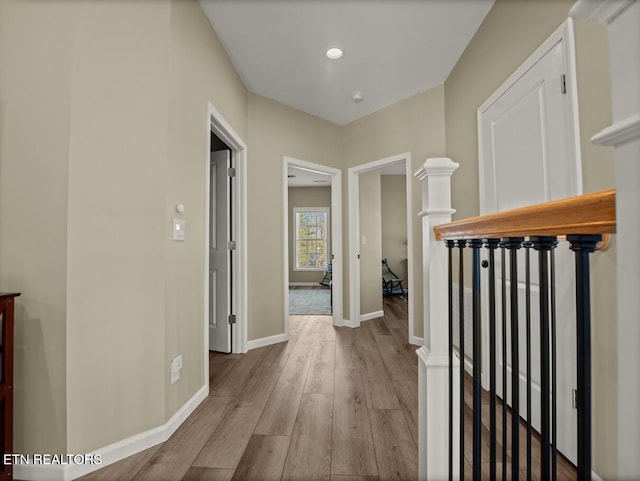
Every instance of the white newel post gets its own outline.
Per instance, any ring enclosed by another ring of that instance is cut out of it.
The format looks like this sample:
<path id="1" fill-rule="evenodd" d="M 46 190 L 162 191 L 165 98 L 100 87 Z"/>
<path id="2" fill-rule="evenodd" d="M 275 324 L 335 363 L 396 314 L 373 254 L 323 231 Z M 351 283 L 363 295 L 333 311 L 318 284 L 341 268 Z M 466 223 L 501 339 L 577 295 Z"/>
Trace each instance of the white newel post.
<path id="1" fill-rule="evenodd" d="M 442 241 L 435 241 L 433 227 L 451 221 L 451 215 L 456 211 L 451 208 L 451 176 L 459 165 L 448 158 L 429 158 L 415 175 L 422 183 L 422 209 L 423 243 L 424 346 L 417 350 L 419 369 L 418 405 L 419 415 L 419 480 L 439 480 L 448 479 L 448 439 L 449 427 L 448 404 L 449 395 L 448 388 L 448 258 L 447 249 Z M 454 415 L 454 448 L 453 452 L 454 466 L 453 479 L 459 478 L 459 443 L 457 434 L 459 430 L 459 417 Z M 455 367 L 460 362 L 454 357 L 454 375 L 453 412 L 457 413 L 459 409 L 459 371 Z"/>
<path id="2" fill-rule="evenodd" d="M 617 315 L 618 397 L 617 448 L 618 452 L 617 479 L 640 479 L 640 457 L 638 453 L 640 442 L 640 385 L 638 374 L 640 363 L 640 324 L 637 317 L 640 312 L 640 253 L 638 242 L 640 236 L 640 143 L 640 2 L 632 0 L 579 0 L 569 13 L 573 17 L 591 19 L 607 27 L 613 124 L 592 137 L 593 143 L 613 146 L 615 150 L 616 214 L 617 226 Z"/>

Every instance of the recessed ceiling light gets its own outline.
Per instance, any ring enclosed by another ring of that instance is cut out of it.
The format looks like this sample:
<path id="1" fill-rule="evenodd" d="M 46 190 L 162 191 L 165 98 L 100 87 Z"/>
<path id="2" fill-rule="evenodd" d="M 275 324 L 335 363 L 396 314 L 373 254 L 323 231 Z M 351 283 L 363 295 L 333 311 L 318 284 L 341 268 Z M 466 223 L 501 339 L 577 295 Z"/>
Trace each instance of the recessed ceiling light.
<path id="1" fill-rule="evenodd" d="M 359 103 L 363 101 L 364 95 L 362 92 L 356 92 L 352 93 L 352 99 L 354 103 Z"/>
<path id="2" fill-rule="evenodd" d="M 343 53 L 341 49 L 337 48 L 329 48 L 331 49 L 327 50 L 326 54 L 329 59 L 338 59 L 342 57 Z"/>

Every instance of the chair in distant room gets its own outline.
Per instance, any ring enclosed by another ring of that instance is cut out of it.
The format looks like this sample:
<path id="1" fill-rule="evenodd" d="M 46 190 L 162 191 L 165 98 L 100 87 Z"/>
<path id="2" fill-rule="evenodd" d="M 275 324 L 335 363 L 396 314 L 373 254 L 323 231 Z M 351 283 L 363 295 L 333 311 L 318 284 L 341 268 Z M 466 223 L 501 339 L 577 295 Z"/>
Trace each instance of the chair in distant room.
<path id="1" fill-rule="evenodd" d="M 402 284 L 403 279 L 397 276 L 390 268 L 388 264 L 388 260 L 386 258 L 382 260 L 382 288 L 383 294 L 392 295 L 401 295 L 405 300 L 407 297 L 407 293 L 405 289 Z"/>
<path id="2" fill-rule="evenodd" d="M 328 263 L 325 270 L 323 279 L 321 280 L 320 285 L 322 285 L 330 288 L 330 302 L 333 310 L 333 302 L 332 279 L 332 264 Z"/>
<path id="3" fill-rule="evenodd" d="M 320 285 L 322 285 L 327 287 L 331 287 L 332 283 L 332 264 L 328 263 L 330 264 L 327 264 L 323 279 L 320 281 Z"/>

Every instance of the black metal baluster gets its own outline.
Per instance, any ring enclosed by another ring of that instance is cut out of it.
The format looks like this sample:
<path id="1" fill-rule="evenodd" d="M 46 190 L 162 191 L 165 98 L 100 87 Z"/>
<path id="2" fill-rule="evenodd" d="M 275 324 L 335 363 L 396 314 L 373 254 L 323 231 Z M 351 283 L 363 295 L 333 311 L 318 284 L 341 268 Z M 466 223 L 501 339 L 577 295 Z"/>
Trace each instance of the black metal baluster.
<path id="1" fill-rule="evenodd" d="M 464 341 L 465 334 L 464 323 L 464 266 L 463 250 L 466 244 L 466 240 L 459 240 L 457 243 L 459 250 L 459 321 L 460 325 L 459 330 L 459 350 L 460 364 L 459 368 L 460 376 L 459 382 L 460 388 L 460 460 L 460 479 L 464 481 L 464 437 L 465 433 L 464 429 L 465 403 L 464 395 L 465 373 L 464 360 L 465 356 Z"/>
<path id="2" fill-rule="evenodd" d="M 590 275 L 589 254 L 595 250 L 596 245 L 603 238 L 599 235 L 568 235 L 567 239 L 575 255 L 576 275 L 577 367 L 577 394 L 578 426 L 577 430 L 578 442 L 578 451 L 577 455 L 578 465 L 578 481 L 587 481 L 591 479 L 591 456 L 592 452 L 591 431 L 591 347 L 590 324 Z"/>
<path id="3" fill-rule="evenodd" d="M 481 481 L 481 433 L 482 429 L 481 406 L 481 399 L 482 391 L 481 382 L 482 364 L 481 305 L 480 296 L 481 292 L 480 271 L 480 250 L 483 244 L 483 240 L 475 239 L 469 242 L 472 252 L 472 309 L 473 313 L 472 317 L 473 337 L 473 414 L 473 481 Z"/>
<path id="4" fill-rule="evenodd" d="M 506 321 L 507 317 L 506 300 L 506 253 L 504 244 L 500 242 L 501 254 L 501 312 L 502 310 L 501 320 L 502 334 L 501 332 L 502 352 L 502 435 L 503 440 L 502 447 L 502 477 L 503 481 L 507 481 L 507 446 L 508 442 L 507 419 L 507 362 Z"/>
<path id="5" fill-rule="evenodd" d="M 511 393 L 512 437 L 511 444 L 512 466 L 512 480 L 519 480 L 519 431 L 520 427 L 519 392 L 519 334 L 518 291 L 517 251 L 521 246 L 524 238 L 509 238 L 502 241 L 509 251 L 510 262 L 510 323 L 511 345 Z"/>
<path id="6" fill-rule="evenodd" d="M 448 439 L 448 458 L 449 481 L 453 481 L 453 257 L 452 249 L 455 245 L 455 241 L 448 240 L 445 244 L 447 248 L 448 258 L 448 349 L 448 374 L 449 378 L 448 390 L 449 394 L 448 405 L 449 426 Z"/>
<path id="7" fill-rule="evenodd" d="M 557 242 L 556 237 L 532 237 L 533 248 L 539 253 L 540 299 L 540 334 L 541 354 L 540 358 L 541 370 L 541 479 L 550 480 L 550 449 L 549 428 L 550 420 L 549 405 L 550 391 L 549 372 L 550 368 L 549 363 L 549 287 L 548 254 L 551 249 Z"/>
<path id="8" fill-rule="evenodd" d="M 499 239 L 489 239 L 486 243 L 489 253 L 489 260 L 488 264 L 489 270 L 489 335 L 490 379 L 490 481 L 496 481 L 497 471 L 497 427 L 496 404 L 497 393 L 496 370 L 496 298 L 495 275 L 495 251 L 499 243 Z"/>
<path id="9" fill-rule="evenodd" d="M 530 267 L 530 255 L 531 243 L 526 241 L 523 245 L 525 248 L 525 285 L 526 293 L 525 297 L 526 309 L 526 352 L 527 374 L 526 396 L 527 401 L 527 480 L 532 480 L 532 411 L 531 366 L 531 290 Z"/>
<path id="10" fill-rule="evenodd" d="M 557 358 L 556 354 L 557 350 L 556 337 L 556 293 L 555 270 L 555 256 L 554 249 L 550 249 L 550 278 L 551 300 L 551 325 L 550 329 L 551 333 L 551 442 L 552 448 L 551 452 L 552 472 L 552 481 L 557 481 Z"/>

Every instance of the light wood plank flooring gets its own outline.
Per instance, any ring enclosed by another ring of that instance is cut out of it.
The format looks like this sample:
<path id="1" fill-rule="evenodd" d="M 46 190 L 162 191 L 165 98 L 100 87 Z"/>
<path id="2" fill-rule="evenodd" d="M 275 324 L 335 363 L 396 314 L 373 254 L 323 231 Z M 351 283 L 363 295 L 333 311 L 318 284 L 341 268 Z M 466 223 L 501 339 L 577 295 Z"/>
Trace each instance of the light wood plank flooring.
<path id="1" fill-rule="evenodd" d="M 267 480 L 352 481 L 417 480 L 417 361 L 414 346 L 407 344 L 407 304 L 399 298 L 385 298 L 385 317 L 364 322 L 359 329 L 333 328 L 330 316 L 290 316 L 290 341 L 254 350 L 242 355 L 210 354 L 210 395 L 166 442 L 81 478 L 82 481 L 131 481 L 154 480 L 170 481 Z"/>
<path id="2" fill-rule="evenodd" d="M 464 395 L 465 407 L 465 456 L 464 481 L 471 481 L 473 468 L 473 379 L 468 373 L 465 377 L 465 391 Z M 481 465 L 482 479 L 490 479 L 490 393 L 483 390 L 481 400 L 482 433 L 481 446 Z M 502 461 L 503 451 L 503 432 L 502 427 L 503 405 L 499 397 L 496 404 L 497 422 L 496 426 L 497 446 L 497 479 L 503 479 L 503 467 Z M 534 430 L 532 436 L 532 460 L 531 477 L 532 481 L 541 481 L 541 436 Z M 577 471 L 575 466 L 558 451 L 556 477 L 557 481 L 577 481 Z M 526 422 L 520 419 L 519 440 L 520 449 L 519 462 L 519 479 L 527 479 L 527 456 L 526 449 L 527 437 Z M 506 470 L 506 479 L 512 480 L 512 420 L 511 409 L 507 405 L 507 426 L 506 461 L 503 465 Z"/>

